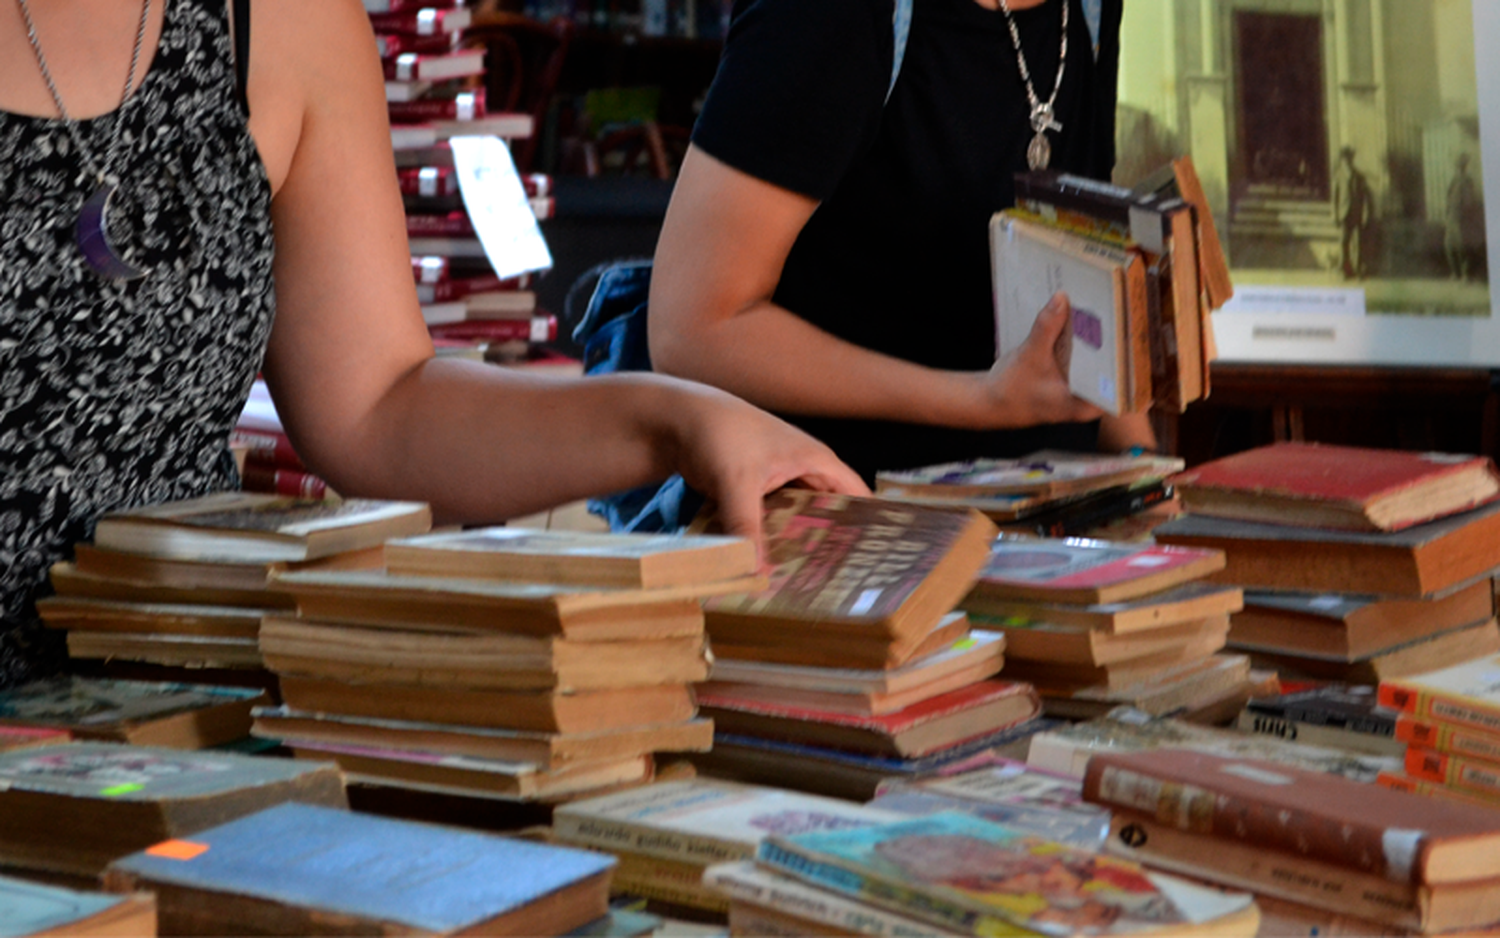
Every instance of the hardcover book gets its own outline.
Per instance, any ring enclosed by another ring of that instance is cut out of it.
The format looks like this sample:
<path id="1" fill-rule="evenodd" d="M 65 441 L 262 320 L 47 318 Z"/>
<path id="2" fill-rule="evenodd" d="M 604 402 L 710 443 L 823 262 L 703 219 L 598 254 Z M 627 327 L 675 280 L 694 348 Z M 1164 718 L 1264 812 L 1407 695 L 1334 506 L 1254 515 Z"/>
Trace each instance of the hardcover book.
<path id="1" fill-rule="evenodd" d="M 426 504 L 355 499 L 341 501 L 303 500 L 257 493 L 229 492 L 183 501 L 107 514 L 98 522 L 93 543 L 100 548 L 177 560 L 216 561 L 244 564 L 300 561 L 376 546 L 388 538 L 424 532 L 431 527 L 431 514 Z"/>
<path id="2" fill-rule="evenodd" d="M 554 811 L 553 834 L 562 842 L 608 851 L 617 850 L 703 865 L 753 858 L 758 844 L 771 834 L 860 827 L 900 819 L 898 815 L 843 801 L 768 788 L 705 779 L 663 783 L 560 806 Z"/>
<path id="3" fill-rule="evenodd" d="M 261 691 L 246 688 L 60 676 L 0 691 L 0 725 L 48 728 L 67 732 L 77 738 L 113 741 L 187 749 L 204 748 L 244 737 L 249 731 L 251 708 L 267 701 Z"/>
<path id="4" fill-rule="evenodd" d="M 1245 649 L 1257 666 L 1275 669 L 1294 679 L 1299 679 L 1375 685 L 1382 681 L 1420 674 L 1500 653 L 1500 629 L 1493 618 L 1430 635 L 1426 635 L 1350 661 L 1338 656 L 1284 653 L 1277 650 Z M 1232 638 L 1230 646 L 1239 648 Z"/>
<path id="5" fill-rule="evenodd" d="M 25 936 L 42 938 L 155 938 L 157 931 L 155 900 L 150 894 L 116 895 L 79 891 L 0 875 L 0 933 L 10 938 Z"/>
<path id="6" fill-rule="evenodd" d="M 1238 721 L 1240 729 L 1278 736 L 1285 739 L 1318 745 L 1331 745 L 1381 755 L 1401 755 L 1405 745 L 1394 738 L 1397 713 L 1377 704 L 1376 688 L 1363 685 L 1329 685 L 1274 697 L 1254 699 L 1248 702 Z"/>
<path id="7" fill-rule="evenodd" d="M 1211 920 L 1233 916 L 1242 919 L 1236 933 L 1253 934 L 1257 918 L 1251 896 L 1221 894 L 1211 913 L 1195 920 L 1175 900 L 1177 880 L 1150 873 L 1132 862 L 1057 844 L 966 815 L 945 813 L 868 828 L 773 837 L 762 843 L 757 857 L 761 863 L 802 880 L 967 934 L 1015 934 L 1017 929 L 1046 935 L 1187 933 Z"/>
<path id="8" fill-rule="evenodd" d="M 765 554 L 770 568 L 770 588 L 753 593 L 710 599 L 705 605 L 707 628 L 713 640 L 734 644 L 784 644 L 788 651 L 783 663 L 801 664 L 794 651 L 801 640 L 835 637 L 882 641 L 891 646 L 895 664 L 909 659 L 938 622 L 967 591 L 997 530 L 992 523 L 974 511 L 931 508 L 784 488 L 766 497 L 764 527 Z"/>
<path id="9" fill-rule="evenodd" d="M 111 863 L 105 882 L 111 890 L 159 889 L 162 930 L 168 934 L 231 934 L 252 931 L 265 934 L 466 934 L 519 935 L 562 934 L 607 914 L 607 884 L 614 860 L 594 853 L 507 838 L 306 805 L 282 805 L 179 839 L 162 842 Z"/>
<path id="10" fill-rule="evenodd" d="M 1392 532 L 1365 532 L 1322 530 L 1184 514 L 1156 528 L 1154 534 L 1159 543 L 1224 551 L 1229 559 L 1225 568 L 1212 576 L 1213 581 L 1263 589 L 1361 593 L 1412 598 L 1430 597 L 1490 575 L 1500 557 L 1500 500 L 1465 512 Z"/>
<path id="11" fill-rule="evenodd" d="M 393 540 L 386 547 L 387 570 L 396 575 L 464 576 L 528 582 L 585 584 L 642 589 L 679 586 L 751 576 L 757 573 L 756 545 L 743 538 L 709 535 L 600 534 L 591 532 L 539 531 L 505 527 L 495 527 Z"/>
<path id="12" fill-rule="evenodd" d="M 922 701 L 901 710 L 877 716 L 811 710 L 759 700 L 704 692 L 699 698 L 703 715 L 714 719 L 717 727 L 724 732 L 783 740 L 877 754 L 907 757 L 927 755 L 958 743 L 1029 720 L 1040 712 L 1035 691 L 1027 684 L 990 679 Z"/>
<path id="13" fill-rule="evenodd" d="M 347 807 L 342 778 L 333 766 L 215 752 L 191 752 L 105 743 L 83 742 L 29 748 L 0 754 L 0 863 L 22 868 L 87 876 L 97 875 L 109 861 L 164 839 L 189 835 L 209 826 L 287 800 Z"/>
<path id="14" fill-rule="evenodd" d="M 1002 538 L 993 542 L 990 555 L 964 604 L 977 600 L 1039 600 L 1056 603 L 1098 604 L 1136 598 L 1168 589 L 1222 570 L 1226 562 L 1222 551 L 1070 539 L 1066 540 Z"/>
<path id="15" fill-rule="evenodd" d="M 1418 453 L 1306 443 L 1278 443 L 1212 461 L 1176 476 L 1173 481 L 1189 512 L 1214 516 L 1308 527 L 1364 531 L 1393 531 L 1476 507 L 1500 494 L 1500 478 L 1489 458 L 1438 453 Z"/>
<path id="16" fill-rule="evenodd" d="M 1141 753 L 1103 753 L 1091 759 L 1083 781 L 1083 796 L 1093 803 L 1152 816 L 1185 830 L 1312 858 L 1401 882 L 1428 886 L 1500 878 L 1500 812 L 1476 811 L 1295 767 L 1182 750 L 1160 750 Z"/>

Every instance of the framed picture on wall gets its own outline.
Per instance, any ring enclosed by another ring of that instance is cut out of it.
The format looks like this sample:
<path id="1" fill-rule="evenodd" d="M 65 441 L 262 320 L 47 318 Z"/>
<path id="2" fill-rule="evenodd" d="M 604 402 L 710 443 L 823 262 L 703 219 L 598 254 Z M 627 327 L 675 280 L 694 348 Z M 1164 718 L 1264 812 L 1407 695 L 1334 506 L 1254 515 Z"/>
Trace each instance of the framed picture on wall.
<path id="1" fill-rule="evenodd" d="M 1230 261 L 1237 297 L 1213 317 L 1221 358 L 1234 361 L 1500 367 L 1500 292 L 1491 291 L 1489 271 L 1500 262 L 1500 106 L 1500 3 L 1493 0 L 1129 0 L 1123 25 L 1116 181 L 1129 185 L 1179 152 L 1191 154 L 1208 196 Z"/>

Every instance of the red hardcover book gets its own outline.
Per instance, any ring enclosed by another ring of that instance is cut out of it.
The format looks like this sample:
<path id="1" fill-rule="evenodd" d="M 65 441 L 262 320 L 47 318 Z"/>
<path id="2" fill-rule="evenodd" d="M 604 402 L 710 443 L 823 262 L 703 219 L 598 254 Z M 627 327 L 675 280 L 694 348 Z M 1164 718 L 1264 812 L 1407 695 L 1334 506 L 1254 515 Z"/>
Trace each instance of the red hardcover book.
<path id="1" fill-rule="evenodd" d="M 447 53 L 426 55 L 406 53 L 382 61 L 385 79 L 392 81 L 441 81 L 484 74 L 483 51 L 476 49 Z"/>
<path id="2" fill-rule="evenodd" d="M 542 173 L 529 173 L 521 175 L 522 184 L 527 196 L 533 198 L 548 197 L 552 195 L 552 179 L 550 175 Z"/>
<path id="3" fill-rule="evenodd" d="M 246 465 L 256 465 L 264 467 L 290 469 L 305 472 L 307 468 L 294 449 L 289 438 L 284 432 L 237 427 L 231 432 L 230 443 L 247 447 Z"/>
<path id="4" fill-rule="evenodd" d="M 475 294 L 493 292 L 519 292 L 524 290 L 525 277 L 503 278 L 491 274 L 471 277 L 450 279 L 435 283 L 418 283 L 417 288 L 419 302 L 424 304 L 454 301 Z"/>
<path id="5" fill-rule="evenodd" d="M 1487 457 L 1371 449 L 1303 443 L 1279 443 L 1217 460 L 1179 474 L 1173 481 L 1189 512 L 1242 520 L 1354 531 L 1393 531 L 1469 509 L 1500 495 L 1500 475 Z"/>
<path id="6" fill-rule="evenodd" d="M 417 284 L 437 284 L 445 282 L 450 279 L 451 265 L 449 258 L 441 256 L 413 256 L 411 260 L 414 279 Z"/>
<path id="7" fill-rule="evenodd" d="M 455 170 L 449 167 L 416 167 L 398 170 L 398 184 L 403 195 L 432 198 L 457 194 L 459 190 L 457 176 Z"/>
<path id="8" fill-rule="evenodd" d="M 391 121 L 399 123 L 421 122 L 439 120 L 472 121 L 487 116 L 485 93 L 482 88 L 459 93 L 450 97 L 426 98 L 408 102 L 388 102 L 388 113 Z"/>
<path id="9" fill-rule="evenodd" d="M 460 210 L 441 215 L 412 214 L 406 217 L 408 237 L 473 237 L 476 233 L 466 212 Z"/>
<path id="10" fill-rule="evenodd" d="M 1083 785 L 1084 799 L 1115 809 L 1140 812 L 1183 830 L 1297 855 L 1384 877 L 1395 882 L 1434 885 L 1500 878 L 1500 812 L 1453 804 L 1281 764 L 1227 758 L 1188 750 L 1161 749 L 1148 752 L 1096 754 L 1088 762 Z"/>
<path id="11" fill-rule="evenodd" d="M 425 8 L 436 9 L 451 9 L 461 5 L 462 0 L 363 0 L 365 12 L 370 15 L 413 11 Z"/>
<path id="12" fill-rule="evenodd" d="M 271 467 L 247 463 L 242 476 L 242 490 L 311 499 L 323 499 L 329 495 L 326 481 L 308 472 Z"/>
<path id="13" fill-rule="evenodd" d="M 727 693 L 701 692 L 698 696 L 701 716 L 714 718 L 716 730 L 728 733 L 907 758 L 927 755 L 1031 719 L 1039 713 L 1040 705 L 1034 689 L 1024 682 L 982 681 L 887 714 L 872 716 L 782 705 L 759 699 L 748 699 Z"/>
<path id="14" fill-rule="evenodd" d="M 426 37 L 456 33 L 468 27 L 472 18 L 469 10 L 461 7 L 439 8 L 440 4 L 417 9 L 404 9 L 393 12 L 369 14 L 372 27 L 377 33 L 392 33 Z"/>
<path id="15" fill-rule="evenodd" d="M 433 338 L 489 341 L 493 343 L 514 341 L 537 342 L 555 341 L 557 334 L 557 320 L 550 314 L 542 314 L 523 319 L 497 319 L 473 320 L 440 324 L 428 327 Z"/>
<path id="16" fill-rule="evenodd" d="M 454 36 L 450 34 L 443 33 L 434 35 L 376 34 L 377 51 L 381 59 L 392 59 L 398 55 L 410 53 L 421 54 L 438 54 L 454 51 Z M 391 120 L 397 120 L 393 112 Z"/>
<path id="17" fill-rule="evenodd" d="M 1002 538 L 992 545 L 990 557 L 969 596 L 976 600 L 1036 600 L 1065 603 L 1092 604 L 1111 603 L 1159 592 L 1222 570 L 1226 563 L 1224 551 L 1071 539 Z"/>

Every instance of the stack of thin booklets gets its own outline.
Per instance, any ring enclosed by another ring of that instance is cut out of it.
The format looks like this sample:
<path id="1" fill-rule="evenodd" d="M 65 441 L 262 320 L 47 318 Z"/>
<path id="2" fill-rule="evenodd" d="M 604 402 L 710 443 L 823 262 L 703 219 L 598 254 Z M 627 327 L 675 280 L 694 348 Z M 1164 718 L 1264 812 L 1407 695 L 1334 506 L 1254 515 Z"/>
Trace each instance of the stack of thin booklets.
<path id="1" fill-rule="evenodd" d="M 1216 356 L 1210 314 L 1233 295 L 1227 265 L 1191 161 L 1184 156 L 1134 190 L 1055 172 L 1018 173 L 1015 183 L 1016 207 L 994 215 L 990 225 L 998 350 L 1002 355 L 1022 346 L 1038 314 L 1055 292 L 1065 291 L 1072 304 L 1071 354 L 1068 361 L 1068 382 L 1074 394 L 1113 414 L 1141 412 L 1150 407 L 1176 413 L 1209 394 L 1208 363 Z"/>
<path id="2" fill-rule="evenodd" d="M 509 800 L 554 802 L 651 780 L 654 753 L 707 750 L 712 742 L 712 724 L 698 716 L 691 684 L 707 678 L 708 662 L 701 597 L 761 587 L 754 544 L 742 539 L 717 536 L 650 536 L 486 528 L 393 540 L 387 544 L 384 571 L 295 572 L 279 575 L 277 583 L 295 597 L 298 613 L 268 617 L 261 630 L 261 646 L 267 665 L 279 675 L 285 708 L 258 713 L 255 734 L 282 740 L 301 757 L 334 759 L 357 781 L 410 790 Z"/>
<path id="3" fill-rule="evenodd" d="M 557 807 L 553 819 L 553 837 L 560 843 L 594 849 L 614 855 L 618 861 L 612 887 L 615 893 L 648 899 L 668 912 L 674 908 L 721 914 L 728 910 L 728 898 L 708 888 L 703 881 L 705 870 L 714 863 L 753 858 L 761 841 L 771 834 L 854 828 L 898 820 L 899 814 L 814 795 L 710 779 L 657 784 Z"/>
<path id="4" fill-rule="evenodd" d="M 966 813 L 944 812 L 872 826 L 806 832 L 774 831 L 759 844 L 755 861 L 710 866 L 704 881 L 729 899 L 730 931 L 737 935 L 879 934 L 898 935 L 1182 935 L 1251 936 L 1257 934 L 1260 915 L 1252 896 L 1198 885 L 1171 875 L 1148 870 L 1131 861 L 1047 839 L 1016 827 L 998 825 Z"/>
<path id="5" fill-rule="evenodd" d="M 379 566 L 381 544 L 386 538 L 429 530 L 431 513 L 425 504 L 363 500 L 311 500 L 257 493 L 232 492 L 108 514 L 98 522 L 92 544 L 78 544 L 73 561 L 55 564 L 49 574 L 57 596 L 38 601 L 37 608 L 47 627 L 66 630 L 70 655 L 73 659 L 138 664 L 137 674 L 187 681 L 213 679 L 228 683 L 256 683 L 262 664 L 256 640 L 262 617 L 291 608 L 291 597 L 271 586 L 270 573 L 280 570 Z"/>
<path id="6" fill-rule="evenodd" d="M 1238 588 L 1208 585 L 1200 581 L 1225 565 L 1221 551 L 1082 540 L 1003 538 L 994 543 L 990 559 L 963 605 L 977 625 L 1004 633 L 1007 645 L 1007 675 L 1033 683 L 1041 694 L 1049 717 L 1088 718 L 1125 704 L 1153 714 L 1183 710 L 1210 720 L 1236 714 L 1253 688 L 1246 657 L 1219 654 L 1229 629 L 1228 615 L 1241 607 Z"/>
<path id="7" fill-rule="evenodd" d="M 952 611 L 988 554 L 995 526 L 975 511 L 783 489 L 766 499 L 765 532 L 771 587 L 758 593 L 709 599 L 705 611 L 715 657 L 713 677 L 698 693 L 704 714 L 714 718 L 717 732 L 714 751 L 694 761 L 709 774 L 854 798 L 868 798 L 883 777 L 931 770 L 1016 739 L 1038 711 L 1035 696 L 1028 685 L 993 679 L 1003 664 L 1004 639 L 993 632 L 971 631 L 964 615 Z"/>
<path id="8" fill-rule="evenodd" d="M 1245 610 L 1232 618 L 1229 646 L 1286 675 L 1373 685 L 1381 680 L 1435 670 L 1500 650 L 1490 579 L 1500 564 L 1500 480 L 1488 458 L 1431 453 L 1414 453 L 1288 442 L 1231 456 L 1180 474 L 1175 481 L 1189 513 L 1155 529 L 1162 543 L 1224 550 L 1228 564 L 1212 580 L 1245 587 Z"/>
<path id="9" fill-rule="evenodd" d="M 1383 772 L 1378 781 L 1390 787 L 1445 798 L 1500 806 L 1500 656 L 1491 655 L 1437 671 L 1382 681 L 1379 688 L 1379 702 L 1397 712 L 1393 736 L 1398 744 L 1404 744 L 1404 771 Z"/>
<path id="10" fill-rule="evenodd" d="M 1500 810 L 1432 799 L 1289 766 L 1183 750 L 1100 754 L 1089 761 L 1083 788 L 1085 798 L 1113 811 L 1108 852 L 1156 869 L 1179 873 L 1275 899 L 1277 924 L 1300 923 L 1299 934 L 1421 934 L 1486 931 L 1500 920 Z"/>
<path id="11" fill-rule="evenodd" d="M 1173 500 L 1173 490 L 1165 478 L 1185 467 L 1181 459 L 1156 456 L 1114 456 L 1042 450 L 1016 459 L 981 459 L 876 474 L 876 493 L 879 497 L 922 504 L 971 507 L 986 515 L 1006 532 L 1058 537 L 1075 536 Z"/>

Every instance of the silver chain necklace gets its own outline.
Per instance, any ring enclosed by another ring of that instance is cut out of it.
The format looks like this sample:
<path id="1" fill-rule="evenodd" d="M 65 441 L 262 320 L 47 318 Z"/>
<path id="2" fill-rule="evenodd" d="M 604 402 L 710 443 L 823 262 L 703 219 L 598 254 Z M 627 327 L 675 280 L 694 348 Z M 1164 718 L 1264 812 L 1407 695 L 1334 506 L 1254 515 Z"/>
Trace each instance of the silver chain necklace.
<path id="1" fill-rule="evenodd" d="M 1027 149 L 1027 165 L 1034 171 L 1047 168 L 1051 154 L 1051 145 L 1046 136 L 1046 130 L 1061 131 L 1063 125 L 1055 119 L 1054 106 L 1062 84 L 1068 46 L 1069 0 L 1062 1 L 1062 35 L 1056 79 L 1050 97 L 1044 102 L 1040 100 L 1033 86 L 1014 16 L 1007 0 L 998 0 L 1000 8 L 1005 16 L 1030 107 L 1030 122 L 1034 135 Z"/>
<path id="2" fill-rule="evenodd" d="M 97 188 L 80 210 L 75 230 L 75 240 L 91 268 L 108 279 L 129 280 L 144 276 L 145 272 L 125 261 L 115 249 L 108 236 L 108 217 L 109 203 L 120 182 L 110 173 L 117 155 L 124 119 L 120 110 L 116 111 L 115 122 L 103 164 L 95 163 L 92 152 L 85 144 L 76 122 L 69 115 L 49 69 L 26 0 L 17 0 L 41 74 L 84 165 L 84 172 L 95 176 Z M 150 0 L 144 0 L 128 73 L 121 98 L 121 110 L 131 99 L 149 17 Z"/>

